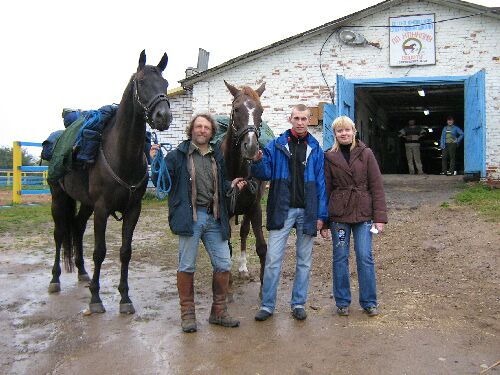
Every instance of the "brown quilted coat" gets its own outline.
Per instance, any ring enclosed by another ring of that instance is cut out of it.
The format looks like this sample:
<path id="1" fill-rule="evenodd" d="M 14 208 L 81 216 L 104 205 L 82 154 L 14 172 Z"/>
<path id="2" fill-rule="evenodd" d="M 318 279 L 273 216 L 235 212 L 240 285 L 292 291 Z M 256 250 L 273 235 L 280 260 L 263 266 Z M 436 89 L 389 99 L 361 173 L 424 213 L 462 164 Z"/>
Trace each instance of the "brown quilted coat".
<path id="1" fill-rule="evenodd" d="M 387 223 L 387 211 L 382 176 L 377 162 L 372 151 L 363 142 L 358 142 L 357 146 L 350 152 L 350 160 L 348 164 L 340 150 L 335 152 L 330 150 L 325 152 L 325 176 L 328 199 L 329 222 L 352 223 L 357 223 L 370 220 L 381 223 Z"/>

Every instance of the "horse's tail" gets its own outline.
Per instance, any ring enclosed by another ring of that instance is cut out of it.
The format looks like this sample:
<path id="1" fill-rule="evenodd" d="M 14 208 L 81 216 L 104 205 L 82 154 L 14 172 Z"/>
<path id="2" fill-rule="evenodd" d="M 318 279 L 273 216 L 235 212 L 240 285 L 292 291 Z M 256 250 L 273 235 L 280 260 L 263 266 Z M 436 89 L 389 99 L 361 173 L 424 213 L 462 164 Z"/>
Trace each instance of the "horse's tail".
<path id="1" fill-rule="evenodd" d="M 66 221 L 67 229 L 65 232 L 65 238 L 63 242 L 63 259 L 64 263 L 65 271 L 71 273 L 74 269 L 74 259 L 73 261 L 74 253 L 73 249 L 75 225 L 74 226 L 76 211 L 76 201 L 73 201 L 71 205 L 68 205 L 68 209 L 66 212 Z"/>

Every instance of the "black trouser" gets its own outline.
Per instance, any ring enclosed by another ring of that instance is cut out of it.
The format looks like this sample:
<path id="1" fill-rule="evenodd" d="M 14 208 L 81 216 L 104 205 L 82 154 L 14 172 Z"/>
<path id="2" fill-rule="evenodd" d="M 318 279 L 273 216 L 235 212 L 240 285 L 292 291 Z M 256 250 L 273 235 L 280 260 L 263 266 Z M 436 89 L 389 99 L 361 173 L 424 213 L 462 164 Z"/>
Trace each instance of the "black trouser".
<path id="1" fill-rule="evenodd" d="M 452 143 L 447 143 L 442 151 L 442 172 L 445 173 L 447 172 L 448 156 L 450 160 L 450 167 L 448 170 L 451 175 L 455 170 L 455 160 L 457 144 L 454 142 Z"/>

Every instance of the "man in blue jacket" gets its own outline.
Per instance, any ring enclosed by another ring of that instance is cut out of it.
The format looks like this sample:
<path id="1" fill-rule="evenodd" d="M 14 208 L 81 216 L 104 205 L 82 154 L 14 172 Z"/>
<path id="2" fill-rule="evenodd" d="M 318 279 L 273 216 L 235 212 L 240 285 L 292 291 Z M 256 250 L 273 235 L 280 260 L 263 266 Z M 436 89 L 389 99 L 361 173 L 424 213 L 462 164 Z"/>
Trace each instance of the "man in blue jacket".
<path id="1" fill-rule="evenodd" d="M 236 187 L 240 190 L 246 186 L 246 182 L 241 178 L 237 178 L 230 182 L 226 181 L 224 161 L 220 148 L 214 148 L 208 143 L 215 136 L 217 125 L 210 113 L 194 115 L 188 126 L 186 132 L 189 139 L 184 141 L 173 151 L 168 153 L 165 158 L 172 185 L 168 201 L 169 213 L 169 224 L 173 233 L 179 236 L 179 263 L 177 275 L 177 284 L 180 301 L 182 330 L 189 333 L 197 331 L 194 298 L 194 275 L 200 238 L 204 244 L 212 263 L 213 273 L 212 285 L 213 293 L 213 301 L 208 323 L 229 327 L 239 327 L 239 321 L 231 317 L 227 311 L 226 301 L 231 263 L 228 241 L 230 234 L 229 218 L 226 203 L 226 192 L 232 187 Z M 155 156 L 159 145 L 152 145 L 151 157 Z M 157 177 L 153 173 L 152 180 L 157 182 Z"/>
<path id="2" fill-rule="evenodd" d="M 440 147 L 442 150 L 442 170 L 441 174 L 456 175 L 457 173 L 455 169 L 455 161 L 456 149 L 462 140 L 464 135 L 462 130 L 454 124 L 454 118 L 451 116 L 447 116 L 447 125 L 443 128 L 440 141 Z M 448 157 L 450 160 L 450 167 L 447 171 L 448 161 Z"/>
<path id="3" fill-rule="evenodd" d="M 277 289 L 284 255 L 288 237 L 292 228 L 296 227 L 296 271 L 291 300 L 291 306 L 293 317 L 298 320 L 304 320 L 308 316 L 305 310 L 312 257 L 313 238 L 327 219 L 327 201 L 324 176 L 324 155 L 319 143 L 308 131 L 310 113 L 307 107 L 301 104 L 294 107 L 288 121 L 293 127 L 267 145 L 263 152 L 259 152 L 252 164 L 252 175 L 259 179 L 270 180 L 270 187 L 267 206 L 267 227 L 269 234 L 262 293 L 262 306 L 254 318 L 258 321 L 266 320 L 274 313 Z"/>

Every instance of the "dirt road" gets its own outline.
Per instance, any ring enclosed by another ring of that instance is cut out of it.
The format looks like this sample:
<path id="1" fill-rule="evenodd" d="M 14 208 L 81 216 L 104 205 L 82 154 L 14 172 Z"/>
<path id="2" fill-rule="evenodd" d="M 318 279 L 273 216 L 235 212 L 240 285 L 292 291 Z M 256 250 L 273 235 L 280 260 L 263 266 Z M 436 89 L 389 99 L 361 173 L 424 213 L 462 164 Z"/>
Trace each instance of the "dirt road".
<path id="1" fill-rule="evenodd" d="M 241 328 L 227 329 L 208 325 L 210 299 L 208 262 L 203 250 L 196 276 L 196 294 L 199 332 L 187 335 L 180 332 L 175 273 L 177 253 L 175 237 L 166 234 L 166 209 L 156 206 L 146 206 L 136 231 L 129 283 L 131 297 L 137 311 L 135 315 L 121 316 L 118 312 L 119 294 L 117 290 L 119 271 L 118 251 L 119 225 L 110 221 L 108 236 L 108 254 L 101 277 L 101 296 L 107 310 L 106 314 L 83 316 L 90 296 L 87 286 L 77 282 L 74 274 L 62 274 L 62 292 L 57 295 L 48 295 L 47 290 L 53 258 L 52 224 L 42 225 L 31 236 L 22 236 L 24 230 L 4 236 L 0 243 L 0 374 L 276 374 L 476 374 L 500 359 L 499 226 L 485 222 L 467 207 L 456 206 L 449 198 L 463 187 L 460 177 L 428 176 L 385 176 L 390 221 L 385 232 L 374 239 L 381 316 L 369 319 L 354 302 L 349 318 L 335 316 L 331 294 L 331 242 L 318 238 L 315 242 L 307 321 L 297 322 L 290 316 L 288 304 L 293 276 L 293 253 L 288 251 L 278 294 L 278 308 L 274 317 L 266 322 L 255 322 L 253 317 L 258 307 L 258 283 L 254 281 L 237 281 L 235 303 L 230 304 L 230 311 L 241 320 Z M 92 229 L 90 224 L 85 237 L 87 269 L 91 270 Z M 357 302 L 357 282 L 353 258 L 351 265 L 353 300 Z M 257 280 L 258 261 L 252 250 L 250 265 L 253 279 Z M 500 373 L 500 368 L 489 370 L 487 375 Z"/>

